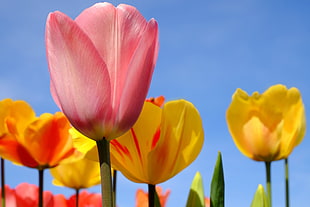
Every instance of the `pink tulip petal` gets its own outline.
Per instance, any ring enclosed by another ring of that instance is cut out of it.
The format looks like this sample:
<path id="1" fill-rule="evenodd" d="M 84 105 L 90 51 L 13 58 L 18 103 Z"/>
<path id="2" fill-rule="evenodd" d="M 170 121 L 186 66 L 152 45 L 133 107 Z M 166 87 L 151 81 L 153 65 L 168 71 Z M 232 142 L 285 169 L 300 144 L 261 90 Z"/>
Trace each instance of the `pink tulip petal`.
<path id="1" fill-rule="evenodd" d="M 123 124 L 118 127 L 122 128 L 127 128 L 131 126 L 136 120 L 141 110 L 143 105 L 143 101 L 147 95 L 158 54 L 158 26 L 156 21 L 153 18 L 148 24 L 146 29 L 133 56 L 128 68 L 127 78 L 121 95 L 120 106 L 118 113 L 118 120 L 129 120 Z"/>
<path id="2" fill-rule="evenodd" d="M 97 135 L 102 135 L 104 130 L 102 123 L 107 120 L 112 121 L 110 110 L 111 102 L 111 96 L 110 77 L 105 63 L 101 58 L 93 43 L 74 21 L 61 12 L 56 12 L 49 14 L 46 27 L 46 41 L 47 55 L 51 80 L 51 91 L 56 102 L 66 115 L 70 121 L 72 125 L 86 135 L 92 138 L 98 139 Z M 108 123 L 106 127 L 110 127 Z"/>
<path id="3" fill-rule="evenodd" d="M 82 12 L 76 19 L 77 24 L 82 28 L 92 41 L 106 64 L 110 74 L 112 82 L 113 97 L 116 99 L 112 104 L 117 107 L 119 103 L 120 92 L 119 90 L 123 87 L 129 64 L 141 38 L 141 35 L 144 31 L 147 23 L 143 16 L 134 7 L 127 5 L 119 5 L 116 9 L 112 4 L 104 2 L 106 3 L 98 3 Z"/>
<path id="4" fill-rule="evenodd" d="M 112 102 L 113 114 L 117 114 L 114 125 L 118 125 L 118 129 L 113 136 L 118 136 L 122 133 L 130 128 L 136 120 L 141 109 L 150 84 L 158 52 L 158 27 L 155 20 L 147 22 L 137 9 L 128 5 L 122 4 L 115 8 L 111 3 L 98 3 L 82 12 L 76 19 L 77 24 L 81 27 L 93 42 L 102 57 L 106 63 L 109 71 L 112 82 Z"/>

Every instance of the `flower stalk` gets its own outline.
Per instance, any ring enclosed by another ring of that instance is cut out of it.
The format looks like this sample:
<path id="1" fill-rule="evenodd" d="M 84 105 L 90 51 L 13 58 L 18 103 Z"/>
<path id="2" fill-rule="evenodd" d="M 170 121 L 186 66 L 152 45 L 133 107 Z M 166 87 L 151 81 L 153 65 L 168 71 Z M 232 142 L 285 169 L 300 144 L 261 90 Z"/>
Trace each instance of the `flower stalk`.
<path id="1" fill-rule="evenodd" d="M 104 138 L 102 140 L 96 141 L 97 145 L 100 167 L 101 182 L 102 200 L 102 207 L 113 207 L 112 183 L 111 169 L 110 156 L 110 142 Z"/>
<path id="2" fill-rule="evenodd" d="M 76 207 L 80 206 L 79 205 L 79 190 L 81 189 L 77 189 L 75 190 L 76 196 Z"/>
<path id="3" fill-rule="evenodd" d="M 5 207 L 6 206 L 5 195 L 5 161 L 2 157 L 1 160 L 1 189 L 2 189 L 1 193 L 2 203 L 2 207 Z"/>
<path id="4" fill-rule="evenodd" d="M 286 199 L 286 207 L 289 207 L 290 206 L 289 197 L 289 169 L 288 158 L 286 158 L 285 161 L 285 186 L 286 192 L 285 190 L 286 195 L 285 193 Z"/>
<path id="5" fill-rule="evenodd" d="M 113 170 L 113 174 L 112 187 L 113 193 L 112 191 L 113 197 L 113 207 L 117 206 L 116 205 L 116 194 L 117 180 L 117 170 Z"/>
<path id="6" fill-rule="evenodd" d="M 155 196 L 156 190 L 155 192 L 156 188 L 155 185 L 149 184 L 148 185 L 148 195 L 149 207 L 154 207 L 155 205 Z"/>
<path id="7" fill-rule="evenodd" d="M 272 199 L 271 184 L 271 162 L 266 161 L 265 163 L 266 171 L 266 181 L 267 191 L 267 195 L 269 203 L 269 206 L 272 207 Z"/>
<path id="8" fill-rule="evenodd" d="M 43 207 L 43 190 L 44 174 L 44 169 L 38 169 L 39 177 L 39 189 L 38 194 L 39 192 L 38 196 L 39 198 L 38 205 L 39 207 Z"/>

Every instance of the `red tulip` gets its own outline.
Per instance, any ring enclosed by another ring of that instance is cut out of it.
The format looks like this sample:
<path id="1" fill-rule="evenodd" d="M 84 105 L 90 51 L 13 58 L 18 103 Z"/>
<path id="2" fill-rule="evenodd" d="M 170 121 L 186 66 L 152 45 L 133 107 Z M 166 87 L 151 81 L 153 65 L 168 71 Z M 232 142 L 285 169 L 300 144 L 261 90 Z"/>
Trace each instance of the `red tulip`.
<path id="1" fill-rule="evenodd" d="M 15 189 L 11 189 L 10 187 L 6 185 L 5 188 L 5 192 L 6 206 L 11 207 L 31 207 L 38 206 L 38 186 L 37 186 L 33 184 L 24 183 L 20 183 Z M 44 199 L 43 207 L 55 207 L 58 205 L 54 205 L 54 198 L 53 194 L 49 191 L 44 191 L 43 193 Z M 3 189 L 0 189 L 0 194 L 2 190 Z M 2 202 L 2 200 L 0 205 L 1 207 Z M 64 207 L 66 206 L 61 206 Z"/>
<path id="2" fill-rule="evenodd" d="M 58 195 L 54 195 L 54 207 L 66 207 L 68 206 L 67 201 L 67 200 L 63 194 L 56 194 Z"/>
<path id="3" fill-rule="evenodd" d="M 10 188 L 8 185 L 5 185 L 5 202 L 6 206 L 11 207 L 16 207 L 16 201 L 15 194 L 15 190 Z M 2 206 L 2 198 L 0 198 L 0 206 Z M 2 192 L 2 189 L 0 189 L 0 196 Z"/>
<path id="4" fill-rule="evenodd" d="M 151 80 L 158 52 L 158 29 L 157 22 L 153 19 L 147 22 L 137 9 L 131 6 L 123 4 L 116 7 L 109 3 L 98 3 L 83 11 L 75 20 L 58 11 L 49 14 L 46 26 L 46 47 L 51 83 L 51 90 L 54 100 L 68 118 L 73 126 L 86 136 L 95 140 L 100 140 L 104 137 L 109 140 L 117 137 L 129 130 L 137 119 L 141 111 Z"/>
<path id="5" fill-rule="evenodd" d="M 85 191 L 80 192 L 79 195 L 79 207 L 101 207 L 102 205 L 101 194 L 99 193 L 90 193 L 84 190 Z M 75 207 L 76 205 L 76 195 L 72 195 L 67 201 L 68 207 Z"/>

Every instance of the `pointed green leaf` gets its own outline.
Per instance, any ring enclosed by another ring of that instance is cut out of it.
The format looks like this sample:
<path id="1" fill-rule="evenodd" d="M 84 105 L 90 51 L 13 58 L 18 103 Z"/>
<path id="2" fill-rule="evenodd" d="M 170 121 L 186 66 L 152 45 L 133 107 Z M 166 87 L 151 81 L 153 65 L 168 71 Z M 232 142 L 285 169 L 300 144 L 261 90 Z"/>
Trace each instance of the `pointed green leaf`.
<path id="1" fill-rule="evenodd" d="M 154 206 L 157 207 L 161 207 L 160 200 L 157 192 L 155 189 L 154 202 Z"/>
<path id="2" fill-rule="evenodd" d="M 197 172 L 192 182 L 188 198 L 187 202 L 186 207 L 203 207 L 205 206 L 204 201 L 204 191 L 202 178 L 200 173 L 198 172 Z"/>
<path id="3" fill-rule="evenodd" d="M 222 163 L 221 153 L 219 151 L 218 156 L 214 170 L 213 176 L 211 184 L 210 206 L 213 207 L 224 207 L 224 194 L 225 188 L 224 179 L 224 175 Z"/>
<path id="4" fill-rule="evenodd" d="M 260 184 L 257 189 L 252 202 L 251 205 L 251 207 L 269 207 L 268 197 L 267 196 L 262 185 Z"/>

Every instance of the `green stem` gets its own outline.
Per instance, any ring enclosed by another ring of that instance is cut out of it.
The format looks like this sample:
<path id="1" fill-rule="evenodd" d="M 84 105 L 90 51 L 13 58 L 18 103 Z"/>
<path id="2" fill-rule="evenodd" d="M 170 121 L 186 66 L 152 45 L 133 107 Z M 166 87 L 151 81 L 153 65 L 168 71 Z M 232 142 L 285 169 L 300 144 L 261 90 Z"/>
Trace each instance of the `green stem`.
<path id="1" fill-rule="evenodd" d="M 76 193 L 75 191 L 76 195 L 76 207 L 80 206 L 79 205 L 79 190 L 81 189 L 76 189 Z"/>
<path id="2" fill-rule="evenodd" d="M 39 207 L 43 207 L 43 188 L 44 174 L 44 170 L 42 169 L 40 169 L 38 170 L 39 174 L 39 192 L 37 193 L 39 193 L 38 197 L 39 195 L 39 200 L 38 205 Z"/>
<path id="3" fill-rule="evenodd" d="M 5 193 L 5 161 L 2 157 L 1 160 L 1 189 L 2 189 L 1 193 L 2 203 L 2 207 L 5 207 L 6 206 Z"/>
<path id="4" fill-rule="evenodd" d="M 113 207 L 117 206 L 116 205 L 116 189 L 117 185 L 116 187 L 117 181 L 117 170 L 113 170 L 113 181 L 112 185 L 113 195 Z"/>
<path id="5" fill-rule="evenodd" d="M 286 207 L 289 207 L 290 206 L 289 197 L 289 169 L 288 158 L 286 158 L 285 161 L 285 179 L 286 187 L 285 185 L 286 189 Z"/>
<path id="6" fill-rule="evenodd" d="M 110 157 L 110 143 L 104 138 L 101 140 L 97 141 L 96 140 L 99 157 L 100 166 L 101 180 L 102 200 L 102 207 L 113 207 L 112 185 Z"/>
<path id="7" fill-rule="evenodd" d="M 148 193 L 149 207 L 154 207 L 155 205 L 155 185 L 149 184 L 148 185 Z"/>
<path id="8" fill-rule="evenodd" d="M 266 170 L 266 180 L 267 190 L 267 194 L 269 202 L 270 205 L 268 206 L 272 207 L 272 199 L 271 184 L 271 162 L 265 162 Z"/>

